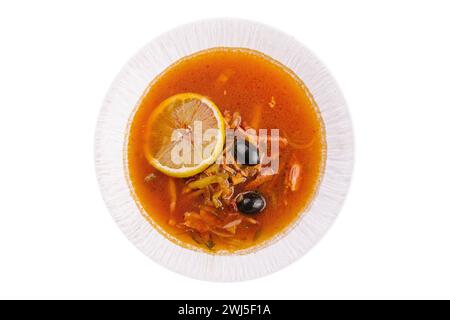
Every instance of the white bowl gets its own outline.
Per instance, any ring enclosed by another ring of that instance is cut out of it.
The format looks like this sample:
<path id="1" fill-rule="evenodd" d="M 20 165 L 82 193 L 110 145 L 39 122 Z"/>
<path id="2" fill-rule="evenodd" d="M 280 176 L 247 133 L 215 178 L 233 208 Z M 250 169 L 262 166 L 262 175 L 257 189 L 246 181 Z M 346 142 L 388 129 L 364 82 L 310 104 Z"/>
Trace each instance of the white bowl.
<path id="1" fill-rule="evenodd" d="M 325 67 L 313 53 L 291 36 L 259 23 L 235 19 L 214 19 L 187 24 L 166 33 L 150 42 L 133 57 L 123 68 L 112 84 L 105 98 L 98 120 L 95 141 L 95 156 L 97 177 L 104 200 L 116 223 L 131 242 L 150 258 L 171 270 L 198 279 L 214 281 L 238 281 L 256 278 L 275 272 L 300 258 L 321 239 L 338 215 L 349 188 L 353 164 L 353 136 L 351 122 L 344 98 L 336 82 Z M 216 47 L 238 47 L 256 50 L 269 56 L 291 69 L 307 86 L 319 108 L 325 125 L 327 147 L 326 164 L 322 180 L 315 197 L 308 208 L 288 230 L 257 250 L 248 251 L 244 254 L 216 255 L 185 248 L 170 241 L 154 228 L 143 215 L 133 198 L 127 181 L 125 157 L 125 143 L 130 116 L 150 82 L 167 67 L 181 58 L 199 51 Z"/>

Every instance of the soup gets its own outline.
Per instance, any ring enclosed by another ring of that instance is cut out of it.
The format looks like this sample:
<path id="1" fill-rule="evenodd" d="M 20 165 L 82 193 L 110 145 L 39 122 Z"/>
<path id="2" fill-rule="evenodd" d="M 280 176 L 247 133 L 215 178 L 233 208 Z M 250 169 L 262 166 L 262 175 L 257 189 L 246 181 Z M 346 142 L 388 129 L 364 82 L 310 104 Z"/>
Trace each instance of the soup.
<path id="1" fill-rule="evenodd" d="M 132 193 L 146 218 L 169 239 L 180 245 L 213 253 L 230 253 L 259 246 L 287 230 L 308 207 L 319 185 L 325 161 L 326 148 L 324 126 L 314 100 L 302 82 L 287 68 L 270 58 L 256 51 L 239 48 L 216 48 L 196 53 L 182 59 L 170 66 L 151 83 L 138 104 L 130 122 L 126 150 L 127 173 Z M 180 107 L 184 100 L 186 108 L 199 108 L 201 104 L 215 115 L 218 124 L 224 123 L 227 137 L 230 130 L 241 134 L 241 141 L 234 137 L 231 144 L 223 144 L 221 132 L 217 133 L 215 144 L 220 146 L 221 156 L 232 154 L 230 162 L 213 162 L 201 167 L 201 172 L 189 171 L 185 174 L 171 173 L 149 160 L 148 150 L 157 149 L 164 140 L 160 131 L 161 121 L 149 121 L 163 109 Z M 261 152 L 259 141 L 265 141 L 268 152 Z M 237 162 L 240 151 L 242 156 Z"/>

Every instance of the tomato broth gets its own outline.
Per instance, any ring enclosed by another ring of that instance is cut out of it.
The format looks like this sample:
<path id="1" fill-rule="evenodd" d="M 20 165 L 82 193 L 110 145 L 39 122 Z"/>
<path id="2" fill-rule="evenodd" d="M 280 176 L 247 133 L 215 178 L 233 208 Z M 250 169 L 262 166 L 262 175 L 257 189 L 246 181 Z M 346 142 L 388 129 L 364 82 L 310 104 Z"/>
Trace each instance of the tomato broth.
<path id="1" fill-rule="evenodd" d="M 318 109 L 310 93 L 301 80 L 290 70 L 264 54 L 252 50 L 240 48 L 216 48 L 200 52 L 184 58 L 170 66 L 151 83 L 138 104 L 130 121 L 126 149 L 127 174 L 132 194 L 144 214 L 153 225 L 169 239 L 183 246 L 212 253 L 231 253 L 261 245 L 286 231 L 308 207 L 318 188 L 324 168 L 326 151 L 324 126 Z M 235 120 L 244 128 L 263 129 L 280 129 L 279 170 L 268 178 L 257 171 L 244 165 L 220 169 L 227 174 L 225 183 L 232 194 L 227 198 L 212 199 L 214 194 L 224 194 L 219 186 L 211 185 L 202 190 L 192 190 L 186 187 L 193 179 L 200 179 L 208 173 L 191 178 L 178 178 L 170 177 L 154 168 L 144 155 L 145 135 L 150 115 L 164 100 L 174 95 L 189 92 L 208 97 L 220 110 L 228 126 Z M 257 213 L 240 213 L 235 201 L 243 191 L 254 191 L 266 200 L 264 209 Z"/>

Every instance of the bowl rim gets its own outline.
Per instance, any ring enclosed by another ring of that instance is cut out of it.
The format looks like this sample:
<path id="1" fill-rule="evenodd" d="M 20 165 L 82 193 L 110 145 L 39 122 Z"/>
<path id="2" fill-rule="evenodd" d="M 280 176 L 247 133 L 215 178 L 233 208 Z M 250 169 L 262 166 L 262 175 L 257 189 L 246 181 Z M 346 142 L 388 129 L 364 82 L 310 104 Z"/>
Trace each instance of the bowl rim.
<path id="1" fill-rule="evenodd" d="M 322 62 L 308 49 L 292 37 L 264 24 L 240 19 L 223 18 L 197 21 L 177 27 L 152 40 L 128 61 L 114 80 L 105 97 L 98 119 L 95 137 L 95 164 L 97 177 L 103 198 L 113 218 L 127 238 L 148 257 L 171 270 L 196 279 L 215 281 L 241 281 L 260 277 L 279 270 L 300 258 L 321 239 L 337 217 L 349 189 L 353 168 L 353 131 L 350 117 L 345 100 L 336 82 Z M 194 53 L 217 47 L 231 47 L 248 49 L 260 52 L 285 66 L 302 81 L 312 96 L 322 117 L 326 139 L 325 162 L 321 181 L 317 187 L 316 194 L 305 211 L 281 233 L 262 244 L 235 254 L 220 255 L 212 254 L 177 244 L 171 240 L 143 215 L 141 205 L 136 201 L 126 173 L 128 169 L 124 155 L 128 128 L 137 104 L 153 79 L 178 60 Z"/>

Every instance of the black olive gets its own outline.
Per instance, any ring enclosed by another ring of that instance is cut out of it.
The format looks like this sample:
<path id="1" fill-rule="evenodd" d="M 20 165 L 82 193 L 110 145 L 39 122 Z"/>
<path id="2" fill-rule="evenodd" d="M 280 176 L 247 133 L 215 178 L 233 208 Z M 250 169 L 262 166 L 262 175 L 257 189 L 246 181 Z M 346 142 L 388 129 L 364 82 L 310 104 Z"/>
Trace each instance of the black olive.
<path id="1" fill-rule="evenodd" d="M 240 194 L 237 196 L 236 201 L 237 207 L 240 212 L 248 214 L 252 214 L 260 212 L 266 207 L 266 201 L 264 197 L 260 193 L 253 191 L 249 191 Z"/>
<path id="2" fill-rule="evenodd" d="M 238 164 L 249 165 L 251 166 L 259 164 L 260 159 L 259 158 L 259 154 L 258 149 L 255 145 L 250 143 L 246 140 L 240 139 L 235 139 L 234 146 L 234 157 Z"/>

